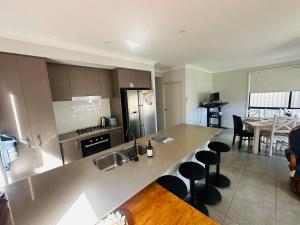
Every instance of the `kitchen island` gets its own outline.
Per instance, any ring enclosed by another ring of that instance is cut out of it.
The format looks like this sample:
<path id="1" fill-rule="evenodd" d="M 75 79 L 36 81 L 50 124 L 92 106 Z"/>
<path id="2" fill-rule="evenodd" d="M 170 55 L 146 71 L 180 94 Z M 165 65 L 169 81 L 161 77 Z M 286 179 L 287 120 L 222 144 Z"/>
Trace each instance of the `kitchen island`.
<path id="1" fill-rule="evenodd" d="M 148 185 L 157 179 L 161 175 L 175 171 L 181 162 L 191 158 L 194 153 L 198 148 L 206 145 L 208 141 L 218 133 L 221 129 L 203 127 L 192 125 L 181 124 L 179 125 L 136 140 L 138 143 L 147 144 L 149 138 L 159 135 L 171 137 L 176 140 L 167 144 L 151 141 L 154 148 L 154 157 L 148 159 L 146 155 L 140 156 L 138 162 L 132 161 L 109 171 L 101 171 L 93 164 L 93 159 L 102 155 L 119 150 L 128 145 L 127 143 L 77 161 L 71 163 L 67 165 L 29 178 L 15 183 L 8 186 L 4 190 L 9 201 L 9 210 L 11 214 L 12 225 L 94 225 L 101 218 L 125 202 Z"/>

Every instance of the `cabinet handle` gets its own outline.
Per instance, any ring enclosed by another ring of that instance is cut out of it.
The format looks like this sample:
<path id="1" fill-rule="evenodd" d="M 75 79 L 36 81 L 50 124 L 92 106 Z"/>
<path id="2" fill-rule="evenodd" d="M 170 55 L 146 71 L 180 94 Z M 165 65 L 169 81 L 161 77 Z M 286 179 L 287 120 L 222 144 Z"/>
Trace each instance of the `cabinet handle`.
<path id="1" fill-rule="evenodd" d="M 26 139 L 27 144 L 29 149 L 31 148 L 31 140 L 28 136 Z"/>
<path id="2" fill-rule="evenodd" d="M 42 142 L 40 134 L 39 135 L 38 133 L 37 138 L 39 142 L 39 146 L 43 145 L 42 144 Z"/>

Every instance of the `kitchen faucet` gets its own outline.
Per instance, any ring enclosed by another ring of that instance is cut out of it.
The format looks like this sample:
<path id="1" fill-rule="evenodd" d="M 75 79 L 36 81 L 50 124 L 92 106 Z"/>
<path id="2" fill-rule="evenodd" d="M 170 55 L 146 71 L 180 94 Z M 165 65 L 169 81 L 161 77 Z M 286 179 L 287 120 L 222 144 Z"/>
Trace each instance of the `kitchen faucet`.
<path id="1" fill-rule="evenodd" d="M 126 132 L 126 134 L 125 134 L 128 139 L 129 135 L 132 137 L 130 138 L 134 140 L 134 147 L 135 153 L 134 160 L 137 161 L 139 160 L 138 156 L 138 152 L 136 139 L 133 131 L 129 128 Z"/>

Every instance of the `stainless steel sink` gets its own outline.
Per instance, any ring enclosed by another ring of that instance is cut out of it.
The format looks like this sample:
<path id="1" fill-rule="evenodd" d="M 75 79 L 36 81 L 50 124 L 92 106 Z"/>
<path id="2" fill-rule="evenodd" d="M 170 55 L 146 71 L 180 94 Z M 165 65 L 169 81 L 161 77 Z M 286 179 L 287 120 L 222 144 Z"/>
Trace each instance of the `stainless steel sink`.
<path id="1" fill-rule="evenodd" d="M 127 156 L 131 153 L 129 152 L 134 152 L 134 146 L 133 144 L 128 146 L 127 146 L 120 150 L 119 152 Z M 143 155 L 146 154 L 147 150 L 147 146 L 142 144 L 137 144 L 136 147 L 137 145 L 138 153 L 139 155 Z"/>
<path id="2" fill-rule="evenodd" d="M 126 163 L 130 161 L 129 158 L 122 154 L 118 152 L 113 152 L 99 157 L 94 159 L 93 162 L 97 168 L 101 170 L 106 171 L 113 169 L 118 166 L 121 166 Z"/>
<path id="3" fill-rule="evenodd" d="M 113 152 L 105 155 L 103 155 L 97 158 L 93 159 L 93 162 L 96 167 L 101 170 L 106 171 L 110 170 L 129 162 L 130 160 L 130 154 L 134 153 L 134 145 L 132 144 L 121 149 L 117 152 Z M 140 155 L 144 155 L 147 151 L 147 146 L 142 144 L 137 144 L 138 154 Z"/>

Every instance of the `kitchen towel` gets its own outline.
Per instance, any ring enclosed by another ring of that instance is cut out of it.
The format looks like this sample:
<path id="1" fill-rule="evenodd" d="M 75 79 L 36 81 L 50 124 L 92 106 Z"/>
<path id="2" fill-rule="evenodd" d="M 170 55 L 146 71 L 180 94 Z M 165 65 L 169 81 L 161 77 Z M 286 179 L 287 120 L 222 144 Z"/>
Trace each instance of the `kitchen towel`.
<path id="1" fill-rule="evenodd" d="M 4 167 L 7 171 L 11 169 L 10 168 L 11 162 L 12 162 L 16 159 L 18 155 L 17 146 L 17 142 L 15 137 L 10 136 L 2 134 L 0 134 L 0 154 L 2 163 Z"/>

